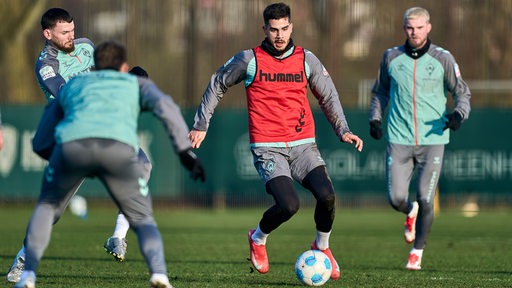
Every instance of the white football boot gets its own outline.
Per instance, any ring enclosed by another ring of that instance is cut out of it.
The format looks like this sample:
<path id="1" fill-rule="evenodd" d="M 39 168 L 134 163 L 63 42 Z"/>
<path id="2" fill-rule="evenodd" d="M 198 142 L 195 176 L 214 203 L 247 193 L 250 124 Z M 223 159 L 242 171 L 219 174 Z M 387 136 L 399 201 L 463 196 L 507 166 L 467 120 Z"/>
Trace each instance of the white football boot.
<path id="1" fill-rule="evenodd" d="M 127 251 L 127 243 L 125 239 L 123 237 L 122 239 L 117 237 L 110 237 L 105 241 L 104 246 L 105 251 L 114 257 L 116 261 L 121 262 L 125 261 L 125 255 Z"/>
<path id="2" fill-rule="evenodd" d="M 35 288 L 36 276 L 34 271 L 24 271 L 21 276 L 21 279 L 17 282 L 13 288 Z"/>
<path id="3" fill-rule="evenodd" d="M 407 215 L 406 220 L 404 224 L 404 237 L 406 242 L 410 244 L 410 243 L 414 242 L 416 234 L 415 226 L 419 208 L 419 205 L 417 201 L 412 202 L 413 206 L 413 207 L 410 213 Z"/>
<path id="4" fill-rule="evenodd" d="M 151 275 L 150 282 L 150 288 L 173 288 L 173 287 L 170 283 L 168 278 L 167 275 L 163 274 L 155 273 Z"/>
<path id="5" fill-rule="evenodd" d="M 19 250 L 10 268 L 9 269 L 6 277 L 8 282 L 15 283 L 19 282 L 21 278 L 22 273 L 24 270 L 25 255 L 24 246 Z"/>
<path id="6" fill-rule="evenodd" d="M 410 253 L 409 254 L 408 262 L 406 265 L 406 269 L 411 270 L 421 270 L 421 265 L 423 250 L 418 250 L 412 249 Z"/>

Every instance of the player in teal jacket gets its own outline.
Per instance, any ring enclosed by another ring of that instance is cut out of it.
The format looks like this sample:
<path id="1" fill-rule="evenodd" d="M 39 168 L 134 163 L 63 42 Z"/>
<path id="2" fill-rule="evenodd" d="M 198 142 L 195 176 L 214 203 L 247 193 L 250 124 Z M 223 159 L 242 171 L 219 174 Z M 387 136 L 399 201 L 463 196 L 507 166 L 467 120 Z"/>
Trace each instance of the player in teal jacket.
<path id="1" fill-rule="evenodd" d="M 49 103 L 59 94 L 61 89 L 69 80 L 78 75 L 90 72 L 94 67 L 94 45 L 92 41 L 86 38 L 74 38 L 74 19 L 66 10 L 59 8 L 50 8 L 41 17 L 42 33 L 46 40 L 45 45 L 35 64 L 35 72 L 37 80 Z M 118 261 L 124 261 L 127 247 L 125 237 L 129 229 L 129 225 L 123 214 L 119 212 L 113 235 L 107 239 L 104 245 L 106 251 L 112 255 Z M 33 140 L 33 147 L 37 154 L 47 160 L 55 144 L 53 127 L 52 123 L 59 120 L 62 115 L 57 115 L 53 118 L 46 119 L 48 125 L 42 125 Z M 6 276 L 7 281 L 15 283 L 19 280 L 24 267 L 24 245 L 18 252 Z M 146 172 L 146 178 L 149 179 L 151 168 L 151 164 L 144 152 L 140 150 L 140 161 L 145 164 Z"/>
<path id="2" fill-rule="evenodd" d="M 141 111 L 151 112 L 161 122 L 184 166 L 191 172 L 194 179 L 204 180 L 204 171 L 200 161 L 191 150 L 191 144 L 188 138 L 188 128 L 179 108 L 170 96 L 159 90 L 153 82 L 149 79 L 128 74 L 127 53 L 123 46 L 112 41 L 99 44 L 94 53 L 96 71 L 79 75 L 70 80 L 51 104 L 54 108 L 45 110 L 45 114 L 54 113 L 52 109 L 62 109 L 63 118 L 55 127 L 55 136 L 57 144 L 53 150 L 43 177 L 41 193 L 28 226 L 25 244 L 26 248 L 25 269 L 15 287 L 35 287 L 37 267 L 50 240 L 53 223 L 59 219 L 73 194 L 85 177 L 97 177 L 104 185 L 117 206 L 127 218 L 139 241 L 140 250 L 146 261 L 150 274 L 150 287 L 158 287 L 171 288 L 168 278 L 161 236 L 153 217 L 152 204 L 143 165 L 138 158 L 139 147 L 137 133 L 138 118 Z"/>
<path id="3" fill-rule="evenodd" d="M 446 50 L 431 43 L 428 34 L 431 29 L 430 17 L 428 11 L 419 7 L 414 7 L 407 10 L 404 15 L 404 29 L 407 39 L 404 45 L 387 50 L 382 58 L 379 74 L 372 91 L 373 95 L 370 107 L 370 133 L 373 138 L 379 139 L 383 136 L 381 125 L 385 109 L 389 106 L 387 122 L 387 146 L 386 173 L 389 202 L 393 208 L 407 215 L 404 230 L 406 243 L 413 243 L 406 268 L 410 270 L 421 270 L 422 255 L 433 221 L 434 211 L 433 206 L 436 189 L 441 170 L 445 144 L 449 143 L 450 129 L 457 130 L 469 115 L 471 94 L 467 84 L 462 79 L 458 65 L 452 55 Z M 418 182 L 415 202 L 409 200 L 409 185 L 415 169 L 418 174 Z M 447 96 L 449 92 L 454 100 L 453 112 L 447 113 Z"/>

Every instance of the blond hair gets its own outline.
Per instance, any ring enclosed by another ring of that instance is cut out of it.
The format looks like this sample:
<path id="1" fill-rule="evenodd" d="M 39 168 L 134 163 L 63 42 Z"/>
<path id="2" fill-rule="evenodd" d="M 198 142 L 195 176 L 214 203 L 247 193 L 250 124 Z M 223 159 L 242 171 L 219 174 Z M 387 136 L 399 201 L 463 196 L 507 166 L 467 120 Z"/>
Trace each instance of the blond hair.
<path id="1" fill-rule="evenodd" d="M 408 19 L 415 19 L 420 17 L 424 17 L 427 23 L 431 22 L 430 21 L 430 15 L 428 11 L 424 8 L 420 7 L 413 7 L 406 10 L 403 17 L 404 23 L 407 22 Z"/>

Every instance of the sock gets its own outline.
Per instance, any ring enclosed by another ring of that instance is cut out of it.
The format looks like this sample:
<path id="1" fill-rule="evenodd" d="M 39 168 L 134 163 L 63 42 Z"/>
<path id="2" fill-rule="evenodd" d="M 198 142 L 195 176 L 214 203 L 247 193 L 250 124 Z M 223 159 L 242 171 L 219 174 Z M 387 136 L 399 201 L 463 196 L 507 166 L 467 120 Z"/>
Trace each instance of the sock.
<path id="1" fill-rule="evenodd" d="M 409 204 L 411 205 L 411 209 L 409 213 L 406 215 L 409 217 L 415 216 L 413 215 L 412 215 L 414 208 L 414 203 Z"/>
<path id="2" fill-rule="evenodd" d="M 316 244 L 318 249 L 323 250 L 329 248 L 329 240 L 331 232 L 322 232 L 317 230 L 316 235 Z"/>
<path id="3" fill-rule="evenodd" d="M 116 222 L 116 224 L 114 232 L 112 236 L 118 238 L 124 239 L 125 238 L 130 226 L 128 221 L 124 215 L 125 214 L 119 213 Z"/>
<path id="4" fill-rule="evenodd" d="M 269 234 L 266 234 L 261 231 L 259 226 L 259 224 L 257 228 L 251 237 L 255 244 L 260 245 L 265 245 L 266 243 L 267 238 Z"/>
<path id="5" fill-rule="evenodd" d="M 410 252 L 411 253 L 413 253 L 419 256 L 419 258 L 421 258 L 423 253 L 423 249 L 420 249 L 412 248 Z"/>

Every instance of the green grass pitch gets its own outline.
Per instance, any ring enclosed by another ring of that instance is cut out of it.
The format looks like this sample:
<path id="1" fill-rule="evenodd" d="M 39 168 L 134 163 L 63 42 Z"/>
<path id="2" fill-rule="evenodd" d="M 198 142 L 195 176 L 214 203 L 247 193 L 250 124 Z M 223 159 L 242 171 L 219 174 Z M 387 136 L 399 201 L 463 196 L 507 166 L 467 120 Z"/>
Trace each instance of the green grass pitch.
<path id="1" fill-rule="evenodd" d="M 342 268 L 341 278 L 337 281 L 329 281 L 322 287 L 512 287 L 512 210 L 483 210 L 475 217 L 467 218 L 457 211 L 442 211 L 435 221 L 424 255 L 421 271 L 405 271 L 406 259 L 411 246 L 404 243 L 402 233 L 404 216 L 390 209 L 351 209 L 339 208 L 331 238 L 331 248 Z M 308 248 L 315 235 L 312 209 L 303 208 L 288 222 L 272 233 L 266 244 L 270 261 L 270 272 L 264 275 L 251 272 L 248 256 L 247 232 L 257 224 L 264 209 L 230 210 L 225 211 L 176 209 L 157 207 L 154 212 L 165 243 L 165 251 L 171 283 L 177 288 L 236 287 L 300 287 L 293 270 L 296 257 Z M 88 220 L 81 220 L 67 212 L 54 228 L 51 242 L 39 266 L 37 282 L 37 287 L 147 287 L 149 274 L 139 251 L 135 235 L 131 230 L 128 235 L 128 250 L 126 263 L 116 263 L 103 249 L 103 241 L 112 234 L 117 210 L 112 206 L 102 204 L 100 208 L 90 207 Z M 11 287 L 4 279 L 13 258 L 20 247 L 28 220 L 32 211 L 32 205 L 1 205 L 0 210 L 0 265 L 0 275 L 4 280 L 0 287 Z"/>

